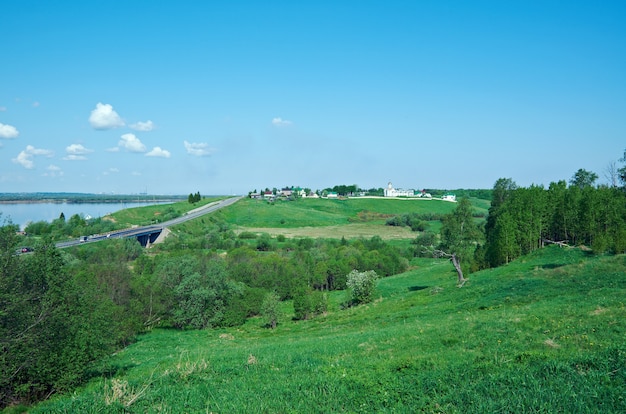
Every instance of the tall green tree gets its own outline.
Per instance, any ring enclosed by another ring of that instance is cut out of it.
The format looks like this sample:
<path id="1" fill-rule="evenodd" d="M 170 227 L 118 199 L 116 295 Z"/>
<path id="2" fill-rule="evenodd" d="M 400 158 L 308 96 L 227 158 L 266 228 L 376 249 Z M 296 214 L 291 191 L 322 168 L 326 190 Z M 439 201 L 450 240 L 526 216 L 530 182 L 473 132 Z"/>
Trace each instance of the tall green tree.
<path id="1" fill-rule="evenodd" d="M 598 175 L 595 173 L 581 168 L 574 174 L 570 180 L 570 185 L 575 186 L 583 190 L 586 187 L 592 187 L 597 179 L 598 179 Z"/>
<path id="2" fill-rule="evenodd" d="M 468 198 L 464 197 L 460 201 L 454 211 L 443 218 L 440 232 L 441 238 L 441 243 L 436 253 L 436 255 L 449 257 L 457 272 L 459 286 L 463 286 L 467 279 L 464 277 L 463 268 L 469 269 L 476 247 L 482 238 L 482 233 L 473 219 L 471 202 Z"/>
<path id="3" fill-rule="evenodd" d="M 280 309 L 280 299 L 279 295 L 275 292 L 269 292 L 264 298 L 261 308 L 261 314 L 265 319 L 267 324 L 271 329 L 275 329 L 279 321 L 282 316 Z"/>

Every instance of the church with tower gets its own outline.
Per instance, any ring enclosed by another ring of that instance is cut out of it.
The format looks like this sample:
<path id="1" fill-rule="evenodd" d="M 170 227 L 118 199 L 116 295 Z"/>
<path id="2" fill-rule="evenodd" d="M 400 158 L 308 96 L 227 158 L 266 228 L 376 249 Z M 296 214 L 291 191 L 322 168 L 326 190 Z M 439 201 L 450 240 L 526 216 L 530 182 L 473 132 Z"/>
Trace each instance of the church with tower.
<path id="1" fill-rule="evenodd" d="M 393 183 L 389 182 L 387 187 L 384 190 L 384 197 L 414 197 L 415 195 L 415 191 L 413 190 L 395 189 L 392 184 Z"/>

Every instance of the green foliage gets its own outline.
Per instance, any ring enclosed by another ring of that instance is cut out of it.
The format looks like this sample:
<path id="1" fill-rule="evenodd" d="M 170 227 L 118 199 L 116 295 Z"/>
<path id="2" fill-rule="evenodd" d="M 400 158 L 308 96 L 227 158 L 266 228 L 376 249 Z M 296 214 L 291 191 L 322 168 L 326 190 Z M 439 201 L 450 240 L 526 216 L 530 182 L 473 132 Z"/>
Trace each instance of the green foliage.
<path id="1" fill-rule="evenodd" d="M 88 364 L 114 350 L 117 344 L 119 325 L 115 325 L 111 311 L 112 303 L 93 299 L 98 296 L 97 289 L 91 282 L 82 278 L 83 272 L 78 272 L 74 278 L 66 265 L 63 256 L 49 240 L 37 245 L 33 253 L 18 260 L 11 255 L 12 249 L 6 250 L 11 243 L 6 226 L 1 229 L 0 243 L 4 265 L 0 279 L 0 347 L 3 351 L 0 362 L 0 406 L 4 406 L 15 400 L 31 401 L 39 399 L 53 391 L 69 390 L 83 380 Z"/>
<path id="2" fill-rule="evenodd" d="M 626 198 L 623 192 L 615 188 L 591 186 L 593 176 L 589 177 L 590 173 L 580 170 L 569 188 L 564 180 L 551 184 L 547 190 L 540 186 L 521 188 L 511 185 L 506 192 L 495 188 L 493 193 L 501 195 L 491 207 L 486 225 L 485 263 L 492 267 L 507 263 L 514 259 L 543 247 L 546 242 L 562 242 L 573 245 L 585 245 L 592 248 L 595 253 L 619 253 L 626 252 L 626 218 L 623 213 L 626 209 Z"/>
<path id="3" fill-rule="evenodd" d="M 473 219 L 472 208 L 471 204 L 468 198 L 462 198 L 454 211 L 443 218 L 441 230 L 441 238 L 439 248 L 448 254 L 453 255 L 453 262 L 456 258 L 460 262 L 464 272 L 470 270 L 476 247 L 482 241 L 483 235 L 481 231 Z"/>
<path id="4" fill-rule="evenodd" d="M 454 413 L 511 412 L 624 412 L 626 384 L 625 313 L 626 262 L 624 256 L 594 256 L 577 249 L 552 248 L 540 249 L 507 265 L 472 275 L 470 289 L 455 289 L 446 260 L 414 259 L 412 271 L 378 280 L 377 293 L 382 298 L 370 305 L 338 311 L 345 292 L 328 292 L 329 310 L 324 316 L 292 322 L 287 317 L 273 330 L 264 329 L 259 318 L 250 319 L 245 325 L 227 329 L 179 331 L 159 328 L 139 337 L 137 342 L 103 362 L 95 378 L 79 390 L 55 397 L 28 410 L 32 413 L 181 411 L 196 412 L 440 412 Z M 277 306 L 285 313 L 293 312 L 290 302 Z"/>
<path id="5" fill-rule="evenodd" d="M 386 221 L 386 225 L 393 226 L 406 226 L 410 227 L 412 231 L 423 231 L 427 230 L 430 226 L 426 220 L 431 220 L 435 219 L 436 215 L 430 214 L 424 214 L 413 213 L 409 214 L 405 214 L 400 216 L 395 216 L 390 218 Z M 441 219 L 441 216 L 437 218 L 437 219 Z"/>
<path id="6" fill-rule="evenodd" d="M 228 303 L 232 297 L 241 294 L 241 287 L 229 281 L 224 263 L 221 259 L 214 258 L 206 263 L 202 273 L 194 272 L 183 276 L 174 291 L 174 298 L 176 305 L 173 314 L 173 322 L 176 327 L 199 329 L 223 325 L 224 319 L 224 313 Z"/>
<path id="7" fill-rule="evenodd" d="M 575 186 L 583 190 L 586 187 L 592 187 L 597 179 L 598 179 L 598 175 L 596 173 L 588 171 L 584 169 L 579 169 L 573 176 L 570 180 L 570 185 Z"/>
<path id="8" fill-rule="evenodd" d="M 438 243 L 437 235 L 432 232 L 428 231 L 421 234 L 411 241 L 411 244 L 414 246 L 412 250 L 412 255 L 415 257 L 432 257 L 434 249 Z"/>
<path id="9" fill-rule="evenodd" d="M 293 297 L 294 319 L 297 320 L 306 320 L 323 313 L 328 310 L 328 299 L 327 294 L 316 290 L 307 289 L 303 287 L 303 288 L 297 290 Z"/>
<path id="10" fill-rule="evenodd" d="M 192 193 L 190 193 L 188 197 L 188 201 L 190 204 L 194 204 L 199 202 L 203 199 L 202 198 L 199 192 L 198 192 L 194 194 Z"/>
<path id="11" fill-rule="evenodd" d="M 282 316 L 279 306 L 280 299 L 279 295 L 275 292 L 271 292 L 266 294 L 263 301 L 261 308 L 261 314 L 266 322 L 266 326 L 272 329 L 276 328 L 278 323 Z"/>

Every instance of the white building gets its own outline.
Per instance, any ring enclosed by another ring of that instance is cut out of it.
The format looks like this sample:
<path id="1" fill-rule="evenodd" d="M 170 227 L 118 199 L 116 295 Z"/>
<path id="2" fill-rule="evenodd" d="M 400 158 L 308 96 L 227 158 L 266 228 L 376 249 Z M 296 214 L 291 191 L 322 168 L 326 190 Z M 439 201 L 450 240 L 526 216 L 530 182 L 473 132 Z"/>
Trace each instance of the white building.
<path id="1" fill-rule="evenodd" d="M 455 195 L 450 193 L 447 193 L 442 196 L 442 200 L 454 202 L 456 202 L 456 197 Z"/>
<path id="2" fill-rule="evenodd" d="M 392 184 L 393 183 L 389 182 L 387 188 L 384 189 L 384 197 L 415 197 L 414 190 L 395 189 Z"/>

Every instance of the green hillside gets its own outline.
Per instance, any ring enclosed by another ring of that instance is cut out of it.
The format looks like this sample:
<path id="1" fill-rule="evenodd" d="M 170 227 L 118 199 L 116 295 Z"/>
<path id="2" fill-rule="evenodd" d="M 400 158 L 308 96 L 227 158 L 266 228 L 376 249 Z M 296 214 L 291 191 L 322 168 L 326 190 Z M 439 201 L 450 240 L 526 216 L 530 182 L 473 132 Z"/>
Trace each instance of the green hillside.
<path id="1" fill-rule="evenodd" d="M 500 268 L 474 273 L 463 289 L 456 288 L 452 266 L 447 260 L 413 259 L 411 271 L 379 281 L 377 299 L 371 304 L 342 310 L 339 306 L 346 292 L 331 292 L 329 312 L 309 321 L 291 321 L 292 303 L 283 303 L 285 315 L 275 330 L 266 329 L 260 319 L 250 319 L 244 326 L 230 329 L 191 331 L 155 330 L 140 337 L 136 343 L 113 356 L 92 373 L 93 378 L 89 385 L 69 396 L 58 396 L 33 408 L 30 412 L 220 412 L 272 413 L 309 412 L 434 412 L 457 413 L 514 412 L 626 412 L 626 305 L 626 256 L 591 256 L 579 249 L 546 248 Z"/>
<path id="2" fill-rule="evenodd" d="M 291 202 L 282 202 L 278 201 L 272 204 L 262 200 L 244 199 L 232 207 L 217 214 L 230 223 L 238 226 L 272 227 L 280 226 L 287 227 L 323 226 L 343 224 L 361 220 L 383 220 L 385 216 L 412 213 L 446 214 L 454 210 L 456 204 L 439 200 L 420 200 L 368 198 L 353 198 L 349 199 L 302 199 Z"/>

